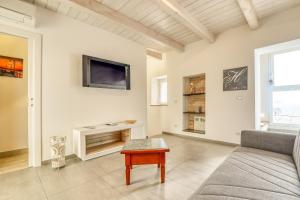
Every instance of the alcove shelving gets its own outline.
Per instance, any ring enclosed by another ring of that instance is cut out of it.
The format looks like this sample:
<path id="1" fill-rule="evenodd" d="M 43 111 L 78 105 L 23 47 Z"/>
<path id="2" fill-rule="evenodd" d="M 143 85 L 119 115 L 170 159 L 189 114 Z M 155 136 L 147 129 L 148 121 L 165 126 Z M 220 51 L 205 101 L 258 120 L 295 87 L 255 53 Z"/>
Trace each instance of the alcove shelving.
<path id="1" fill-rule="evenodd" d="M 205 134 L 205 78 L 205 74 L 198 74 L 200 75 L 196 75 L 185 77 L 183 79 L 184 88 L 183 95 L 183 131 L 186 132 Z"/>

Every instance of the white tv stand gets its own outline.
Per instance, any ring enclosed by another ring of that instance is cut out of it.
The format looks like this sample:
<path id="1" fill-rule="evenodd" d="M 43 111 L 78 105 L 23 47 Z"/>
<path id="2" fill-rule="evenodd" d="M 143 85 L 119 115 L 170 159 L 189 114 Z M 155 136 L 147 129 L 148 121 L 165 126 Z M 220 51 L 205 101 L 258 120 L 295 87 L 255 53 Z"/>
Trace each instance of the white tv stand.
<path id="1" fill-rule="evenodd" d="M 84 161 L 87 160 L 102 156 L 119 151 L 122 149 L 126 141 L 133 139 L 145 139 L 146 137 L 144 128 L 144 124 L 138 121 L 133 124 L 131 124 L 124 122 L 117 123 L 117 125 L 107 125 L 103 124 L 95 126 L 84 127 L 80 127 L 73 130 L 73 151 L 78 157 Z"/>

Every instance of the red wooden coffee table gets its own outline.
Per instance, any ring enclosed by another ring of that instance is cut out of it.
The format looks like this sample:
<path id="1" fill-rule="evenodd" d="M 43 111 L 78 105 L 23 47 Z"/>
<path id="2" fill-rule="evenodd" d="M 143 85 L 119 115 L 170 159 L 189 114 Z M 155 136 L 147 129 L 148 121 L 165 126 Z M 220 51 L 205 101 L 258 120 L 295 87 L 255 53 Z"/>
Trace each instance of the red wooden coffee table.
<path id="1" fill-rule="evenodd" d="M 130 186 L 130 170 L 132 169 L 132 165 L 155 164 L 157 164 L 161 169 L 161 183 L 164 183 L 165 179 L 165 153 L 170 151 L 164 140 L 161 138 L 150 138 L 152 139 L 132 140 L 125 144 L 122 151 L 121 150 L 121 154 L 125 154 L 126 177 L 126 184 Z"/>

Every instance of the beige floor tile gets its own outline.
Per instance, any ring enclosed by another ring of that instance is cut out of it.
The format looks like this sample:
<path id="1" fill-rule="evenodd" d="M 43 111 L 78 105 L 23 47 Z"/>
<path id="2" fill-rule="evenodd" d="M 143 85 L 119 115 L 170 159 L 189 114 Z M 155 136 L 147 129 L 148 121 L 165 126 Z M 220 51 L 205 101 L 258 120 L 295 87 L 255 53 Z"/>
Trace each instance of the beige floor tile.
<path id="1" fill-rule="evenodd" d="M 158 184 L 150 188 L 149 189 L 148 191 L 155 195 L 159 197 L 159 199 L 182 200 L 184 200 L 189 198 L 194 192 L 195 191 L 191 189 L 193 188 L 188 187 L 174 181 L 170 180 L 162 184 Z"/>
<path id="2" fill-rule="evenodd" d="M 96 158 L 96 159 L 89 160 L 84 162 L 83 165 L 90 169 L 92 171 L 98 176 L 103 176 L 108 174 L 108 172 L 104 169 L 102 168 L 104 167 L 101 167 L 103 160 L 103 159 Z M 105 160 L 104 162 L 106 162 Z"/>
<path id="3" fill-rule="evenodd" d="M 13 200 L 39 200 L 46 199 L 46 194 L 45 194 L 40 181 L 38 178 L 37 178 L 30 181 L 26 181 L 18 184 L 7 184 L 1 185 L 0 190 L 0 199 L 2 200 L 6 199 Z"/>
<path id="4" fill-rule="evenodd" d="M 69 190 L 57 194 L 49 197 L 49 200 L 87 200 L 108 199 L 106 200 L 115 199 L 121 199 L 122 197 L 120 193 L 109 185 L 101 178 L 97 178 L 97 179 L 92 180 L 85 183 L 77 186 Z"/>
<path id="5" fill-rule="evenodd" d="M 72 186 L 74 187 L 74 185 L 73 185 L 69 185 L 67 181 L 65 180 L 63 176 L 59 174 L 59 171 L 57 174 L 47 175 L 48 176 L 43 176 L 40 178 L 43 185 L 45 191 L 48 196 L 53 194 L 57 194 L 58 193 L 66 190 L 72 188 Z"/>
<path id="6" fill-rule="evenodd" d="M 121 155 L 116 156 L 116 155 L 112 156 L 108 157 L 110 158 L 104 159 L 103 158 L 102 162 L 99 162 L 99 166 L 107 173 L 109 173 L 120 169 L 124 169 L 125 168 L 124 159 Z"/>
<path id="7" fill-rule="evenodd" d="M 38 175 L 35 168 L 29 168 L 25 169 L 13 172 L 5 173 L 0 175 L 0 185 L 11 184 L 19 184 L 24 182 L 33 180 L 39 177 L 38 176 Z"/>
<path id="8" fill-rule="evenodd" d="M 67 190 L 81 184 L 93 179 L 97 178 L 98 176 L 95 172 L 89 169 L 88 166 L 84 165 L 84 161 L 76 164 L 72 163 L 71 165 L 65 167 L 58 170 L 56 169 L 52 169 L 50 165 L 44 166 L 40 168 L 37 169 L 37 170 L 45 191 L 48 196 L 54 194 Z"/>
<path id="9" fill-rule="evenodd" d="M 87 167 L 83 165 L 80 165 L 61 171 L 61 174 L 66 181 L 69 185 L 77 185 L 85 182 L 89 180 L 93 179 L 97 177 L 97 175 Z"/>

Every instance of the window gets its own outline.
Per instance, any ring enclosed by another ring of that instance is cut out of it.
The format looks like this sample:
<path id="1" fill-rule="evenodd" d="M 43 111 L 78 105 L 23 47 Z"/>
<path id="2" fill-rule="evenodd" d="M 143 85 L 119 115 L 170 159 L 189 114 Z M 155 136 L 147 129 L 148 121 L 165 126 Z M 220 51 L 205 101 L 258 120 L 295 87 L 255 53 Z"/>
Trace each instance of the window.
<path id="1" fill-rule="evenodd" d="M 288 52 L 273 54 L 271 58 L 270 77 L 270 86 L 271 110 L 270 108 L 271 122 L 273 124 L 279 124 L 300 125 L 300 50 L 296 50 Z"/>
<path id="2" fill-rule="evenodd" d="M 167 103 L 167 76 L 159 76 L 161 77 L 156 77 L 152 79 L 151 90 L 151 105 L 166 105 Z"/>

